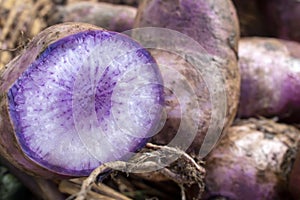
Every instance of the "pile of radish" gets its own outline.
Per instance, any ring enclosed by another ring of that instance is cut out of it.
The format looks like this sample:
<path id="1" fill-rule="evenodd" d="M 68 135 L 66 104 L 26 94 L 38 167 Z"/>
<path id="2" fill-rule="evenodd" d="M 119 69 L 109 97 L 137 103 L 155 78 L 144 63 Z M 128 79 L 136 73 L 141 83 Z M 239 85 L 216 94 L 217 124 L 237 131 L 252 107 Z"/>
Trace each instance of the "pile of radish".
<path id="1" fill-rule="evenodd" d="M 225 0 L 149 0 L 89 1 L 69 0 L 54 7 L 47 20 L 49 27 L 34 37 L 22 52 L 0 71 L 0 104 L 0 155 L 12 165 L 27 174 L 55 180 L 87 176 L 98 166 L 117 161 L 127 162 L 146 146 L 147 142 L 184 151 L 195 161 L 204 160 L 206 173 L 204 180 L 204 191 L 193 181 L 180 182 L 173 179 L 158 168 L 158 177 L 150 170 L 136 176 L 154 183 L 173 180 L 183 188 L 178 198 L 216 200 L 277 200 L 300 199 L 300 68 L 300 1 L 266 0 L 261 1 Z M 151 160 L 181 177 L 186 176 L 175 170 L 181 167 L 179 157 L 164 162 L 165 157 Z M 177 161 L 176 167 L 168 166 Z"/>

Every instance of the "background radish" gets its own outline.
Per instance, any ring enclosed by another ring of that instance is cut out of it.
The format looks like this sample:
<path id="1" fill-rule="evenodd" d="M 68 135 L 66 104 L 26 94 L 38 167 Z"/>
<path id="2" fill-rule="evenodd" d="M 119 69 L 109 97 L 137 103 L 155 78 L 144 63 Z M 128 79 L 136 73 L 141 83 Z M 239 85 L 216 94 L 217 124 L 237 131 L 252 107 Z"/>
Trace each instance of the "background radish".
<path id="1" fill-rule="evenodd" d="M 239 44 L 239 64 L 242 76 L 240 101 L 238 115 L 241 117 L 261 116 L 272 117 L 278 117 L 281 119 L 297 122 L 299 122 L 299 115 L 300 107 L 299 103 L 300 99 L 300 94 L 299 90 L 300 84 L 300 43 L 269 38 L 243 38 Z"/>
<path id="2" fill-rule="evenodd" d="M 227 130 L 227 134 L 214 150 L 209 155 L 206 160 L 206 168 L 207 172 L 206 183 L 206 199 L 216 199 L 220 198 L 234 200 L 244 199 L 248 200 L 258 199 L 263 200 L 286 199 L 291 199 L 288 190 L 288 181 L 293 163 L 299 146 L 300 132 L 294 127 L 276 123 L 274 121 L 261 119 L 262 120 L 251 119 L 243 121 L 239 121 Z"/>

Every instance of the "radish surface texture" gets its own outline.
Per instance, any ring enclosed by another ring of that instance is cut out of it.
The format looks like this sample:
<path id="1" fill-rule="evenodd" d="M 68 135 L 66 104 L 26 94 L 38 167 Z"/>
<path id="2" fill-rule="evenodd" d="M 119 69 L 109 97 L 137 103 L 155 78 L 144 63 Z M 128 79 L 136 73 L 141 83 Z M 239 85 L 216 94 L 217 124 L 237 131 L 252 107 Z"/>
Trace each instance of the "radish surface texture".
<path id="1" fill-rule="evenodd" d="M 270 117 L 280 117 L 278 118 L 296 122 L 300 120 L 300 90 L 300 43 L 270 38 L 245 38 L 240 40 L 239 45 L 239 64 L 242 78 L 241 85 L 241 93 L 238 114 L 241 117 L 261 116 Z"/>
<path id="2" fill-rule="evenodd" d="M 207 173 L 206 182 L 206 194 L 204 199 L 214 200 L 212 199 L 245 200 L 258 200 L 292 199 L 289 194 L 288 189 L 288 181 L 299 144 L 300 138 L 300 131 L 294 127 L 283 124 L 276 123 L 270 120 L 261 120 L 251 119 L 249 120 L 239 121 L 229 128 L 226 135 L 206 159 L 206 167 Z"/>
<path id="3" fill-rule="evenodd" d="M 125 35 L 100 29 L 90 25 L 69 23 L 54 26 L 47 29 L 34 38 L 27 49 L 17 58 L 10 63 L 2 72 L 0 90 L 1 88 L 1 114 L 2 120 L 0 126 L 1 130 L 0 151 L 7 159 L 18 167 L 35 174 L 51 177 L 55 174 L 70 176 L 80 176 L 87 175 L 95 168 L 103 163 L 116 160 L 127 160 L 136 150 L 144 145 L 148 136 L 155 132 L 161 116 L 163 100 L 161 75 L 155 62 L 149 53 L 136 42 Z"/>

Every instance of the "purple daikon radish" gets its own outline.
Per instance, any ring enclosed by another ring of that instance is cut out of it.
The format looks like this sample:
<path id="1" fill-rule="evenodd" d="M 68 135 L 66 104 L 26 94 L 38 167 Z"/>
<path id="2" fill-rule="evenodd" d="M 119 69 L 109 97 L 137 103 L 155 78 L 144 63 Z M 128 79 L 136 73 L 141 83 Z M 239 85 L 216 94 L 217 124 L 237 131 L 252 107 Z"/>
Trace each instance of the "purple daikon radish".
<path id="1" fill-rule="evenodd" d="M 8 64 L 1 72 L 0 90 L 1 94 L 0 152 L 7 160 L 20 169 L 32 174 L 51 178 L 55 177 L 86 176 L 96 167 L 106 162 L 129 159 L 133 153 L 144 145 L 148 137 L 154 134 L 160 121 L 162 113 L 163 97 L 162 79 L 156 63 L 149 53 L 135 41 L 125 35 L 104 30 L 98 27 L 81 23 L 66 23 L 50 27 L 43 31 L 34 38 L 19 56 Z"/>

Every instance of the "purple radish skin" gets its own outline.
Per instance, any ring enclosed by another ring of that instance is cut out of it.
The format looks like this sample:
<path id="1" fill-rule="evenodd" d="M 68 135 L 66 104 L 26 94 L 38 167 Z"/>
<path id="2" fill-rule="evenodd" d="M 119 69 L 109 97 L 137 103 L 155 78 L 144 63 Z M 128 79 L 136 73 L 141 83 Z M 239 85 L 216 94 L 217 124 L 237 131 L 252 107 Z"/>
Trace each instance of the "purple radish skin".
<path id="1" fill-rule="evenodd" d="M 278 117 L 283 120 L 294 122 L 299 121 L 300 105 L 300 94 L 299 90 L 300 86 L 300 44 L 295 42 L 288 41 L 270 38 L 245 38 L 240 40 L 239 45 L 239 64 L 242 78 L 241 85 L 241 92 L 238 115 L 245 118 L 258 116 L 273 117 Z"/>
<path id="2" fill-rule="evenodd" d="M 275 123 L 274 121 L 262 119 L 260 120 L 250 119 L 239 121 L 229 128 L 226 135 L 206 159 L 206 166 L 207 174 L 205 182 L 206 184 L 206 190 L 205 199 L 219 199 L 240 200 L 259 200 L 290 199 L 288 188 L 288 183 L 289 177 L 299 144 L 300 138 L 300 131 L 294 127 L 283 124 Z"/>

